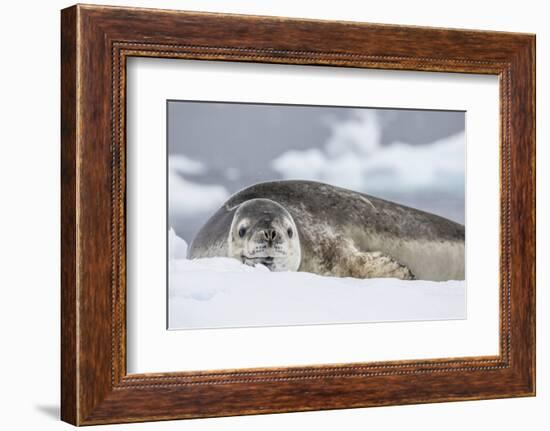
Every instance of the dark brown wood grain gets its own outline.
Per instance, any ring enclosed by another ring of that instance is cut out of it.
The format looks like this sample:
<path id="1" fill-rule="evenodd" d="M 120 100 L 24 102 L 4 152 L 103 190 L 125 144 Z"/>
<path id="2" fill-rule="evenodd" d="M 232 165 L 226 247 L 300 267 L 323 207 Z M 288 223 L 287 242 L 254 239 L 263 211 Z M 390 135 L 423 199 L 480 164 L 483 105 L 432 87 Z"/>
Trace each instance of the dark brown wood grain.
<path id="1" fill-rule="evenodd" d="M 61 142 L 61 249 L 62 260 L 61 273 L 61 312 L 62 316 L 61 335 L 61 415 L 66 421 L 77 423 L 77 349 L 76 312 L 77 308 L 76 291 L 76 177 L 76 32 L 76 8 L 67 9 L 62 15 L 61 36 Z"/>
<path id="2" fill-rule="evenodd" d="M 62 11 L 62 104 L 62 243 L 62 419 L 76 425 L 199 417 L 358 407 L 535 395 L 535 150 L 534 133 L 535 111 L 535 39 L 534 35 L 321 21 L 78 5 Z M 501 219 L 494 222 L 501 226 L 500 303 L 500 355 L 493 357 L 442 358 L 429 360 L 298 367 L 126 375 L 125 320 L 126 295 L 125 248 L 125 141 L 126 58 L 137 56 L 369 68 L 493 74 L 500 76 L 501 134 Z"/>

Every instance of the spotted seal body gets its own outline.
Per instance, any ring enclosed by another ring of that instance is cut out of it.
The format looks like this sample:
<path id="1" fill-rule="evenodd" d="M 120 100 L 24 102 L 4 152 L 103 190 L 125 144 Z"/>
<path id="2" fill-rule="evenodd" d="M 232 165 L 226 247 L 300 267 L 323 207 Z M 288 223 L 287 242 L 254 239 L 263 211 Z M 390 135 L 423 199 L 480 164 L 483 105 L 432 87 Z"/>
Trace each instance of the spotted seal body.
<path id="1" fill-rule="evenodd" d="M 247 264 L 263 264 L 274 271 L 304 271 L 323 275 L 360 278 L 393 277 L 402 279 L 445 280 L 463 280 L 465 276 L 464 243 L 465 237 L 464 226 L 439 216 L 353 191 L 313 181 L 290 180 L 260 183 L 247 188 L 233 195 L 206 223 L 197 234 L 188 251 L 188 258 L 212 257 L 219 256 L 236 258 Z"/>

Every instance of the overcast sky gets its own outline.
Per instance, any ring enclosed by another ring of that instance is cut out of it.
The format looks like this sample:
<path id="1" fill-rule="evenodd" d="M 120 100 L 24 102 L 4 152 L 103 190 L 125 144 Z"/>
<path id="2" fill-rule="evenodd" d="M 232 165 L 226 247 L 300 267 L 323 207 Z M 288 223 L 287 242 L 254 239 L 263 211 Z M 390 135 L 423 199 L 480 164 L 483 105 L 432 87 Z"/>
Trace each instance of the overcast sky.
<path id="1" fill-rule="evenodd" d="M 459 222 L 464 223 L 465 173 L 465 113 L 456 111 L 403 110 L 286 105 L 168 101 L 169 222 L 180 236 L 189 242 L 203 223 L 232 193 L 257 182 L 278 179 L 312 179 L 360 191 L 435 213 Z"/>

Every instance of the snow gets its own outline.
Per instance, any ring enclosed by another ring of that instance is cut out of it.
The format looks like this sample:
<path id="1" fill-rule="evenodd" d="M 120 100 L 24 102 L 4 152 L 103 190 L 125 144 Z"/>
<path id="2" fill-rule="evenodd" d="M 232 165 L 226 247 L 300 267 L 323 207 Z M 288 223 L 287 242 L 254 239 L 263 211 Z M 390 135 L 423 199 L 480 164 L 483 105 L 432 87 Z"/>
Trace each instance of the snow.
<path id="1" fill-rule="evenodd" d="M 170 262 L 175 261 L 186 258 L 188 245 L 182 238 L 178 237 L 173 228 L 170 228 L 168 235 L 169 241 L 168 240 L 169 246 L 169 258 L 168 256 Z"/>
<path id="2" fill-rule="evenodd" d="M 190 260 L 185 259 L 187 244 L 170 229 L 169 237 L 169 329 L 186 329 L 298 325 L 372 322 L 464 319 L 466 315 L 465 281 L 434 282 L 428 281 L 405 281 L 394 279 L 362 279 L 327 277 L 305 272 L 272 272 L 262 265 L 254 267 L 245 265 L 234 259 L 221 257 Z"/>

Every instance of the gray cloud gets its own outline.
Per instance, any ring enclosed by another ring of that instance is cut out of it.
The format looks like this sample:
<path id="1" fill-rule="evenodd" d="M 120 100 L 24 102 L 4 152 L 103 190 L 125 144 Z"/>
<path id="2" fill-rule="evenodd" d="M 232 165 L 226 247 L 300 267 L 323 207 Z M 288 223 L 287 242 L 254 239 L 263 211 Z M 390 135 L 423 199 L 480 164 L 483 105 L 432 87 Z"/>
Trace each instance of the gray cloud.
<path id="1" fill-rule="evenodd" d="M 284 178 L 304 178 L 317 179 L 365 192 L 442 215 L 464 223 L 464 197 L 465 112 L 445 111 L 403 110 L 252 104 L 170 101 L 168 105 L 168 152 L 170 159 L 170 177 L 175 185 L 171 187 L 169 221 L 179 235 L 190 241 L 207 217 L 231 194 L 253 183 Z"/>

